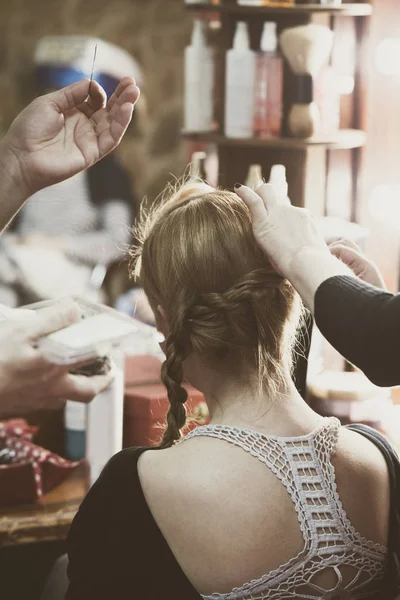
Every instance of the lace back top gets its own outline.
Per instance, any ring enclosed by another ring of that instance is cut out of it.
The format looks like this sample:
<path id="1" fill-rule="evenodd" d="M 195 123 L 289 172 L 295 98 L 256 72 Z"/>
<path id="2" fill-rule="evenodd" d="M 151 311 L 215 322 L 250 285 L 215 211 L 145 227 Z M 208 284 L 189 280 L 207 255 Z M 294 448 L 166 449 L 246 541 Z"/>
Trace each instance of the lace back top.
<path id="1" fill-rule="evenodd" d="M 304 549 L 289 561 L 258 579 L 250 581 L 228 593 L 203 596 L 204 600 L 278 600 L 294 598 L 336 600 L 360 598 L 371 598 L 377 593 L 384 574 L 386 559 L 386 548 L 361 536 L 352 525 L 343 508 L 336 488 L 334 468 L 331 462 L 338 438 L 340 423 L 336 418 L 329 418 L 321 428 L 307 436 L 287 438 L 267 436 L 256 431 L 220 425 L 208 425 L 195 428 L 181 442 L 199 436 L 206 436 L 221 439 L 240 447 L 266 465 L 284 485 L 294 504 L 304 540 Z M 321 581 L 321 571 L 330 576 L 322 578 L 325 582 L 329 580 L 329 589 Z"/>

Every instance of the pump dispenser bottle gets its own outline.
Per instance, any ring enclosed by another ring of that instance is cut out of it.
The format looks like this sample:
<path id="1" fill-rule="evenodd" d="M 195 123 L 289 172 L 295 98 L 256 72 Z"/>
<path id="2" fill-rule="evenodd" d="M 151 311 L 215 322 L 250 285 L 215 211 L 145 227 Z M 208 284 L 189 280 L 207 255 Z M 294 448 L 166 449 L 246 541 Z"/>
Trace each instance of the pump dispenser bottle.
<path id="1" fill-rule="evenodd" d="M 254 129 L 255 136 L 261 138 L 275 138 L 280 136 L 281 130 L 283 95 L 283 61 L 279 54 L 278 47 L 277 24 L 273 22 L 265 22 L 261 40 L 261 50 L 257 57 L 255 100 Z"/>
<path id="2" fill-rule="evenodd" d="M 233 46 L 227 53 L 226 74 L 225 128 L 225 133 L 227 137 L 238 138 L 249 138 L 253 136 L 254 105 L 254 95 L 256 60 L 256 53 L 250 49 L 250 43 L 247 23 L 238 21 L 235 32 Z"/>
<path id="3" fill-rule="evenodd" d="M 212 49 L 207 45 L 206 32 L 206 23 L 198 19 L 194 23 L 191 45 L 186 48 L 185 53 L 185 100 L 184 127 L 187 132 L 208 131 L 213 130 L 213 99 L 214 65 Z"/>

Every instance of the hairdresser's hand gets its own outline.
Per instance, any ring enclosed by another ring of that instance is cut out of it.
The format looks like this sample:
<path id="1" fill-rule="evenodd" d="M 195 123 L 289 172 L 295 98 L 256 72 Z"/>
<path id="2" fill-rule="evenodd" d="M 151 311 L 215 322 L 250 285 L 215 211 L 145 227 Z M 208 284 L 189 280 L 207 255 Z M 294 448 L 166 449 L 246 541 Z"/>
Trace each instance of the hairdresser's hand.
<path id="1" fill-rule="evenodd" d="M 331 255 L 322 235 L 318 228 L 316 219 L 308 210 L 292 206 L 288 198 L 278 198 L 271 184 L 264 184 L 254 191 L 245 186 L 235 187 L 235 191 L 248 207 L 251 213 L 254 235 L 259 245 L 265 252 L 270 262 L 277 272 L 290 281 L 300 294 L 307 307 L 313 312 L 315 293 L 321 283 L 326 279 L 335 275 L 353 275 L 352 271 L 340 261 Z"/>
<path id="2" fill-rule="evenodd" d="M 97 82 L 92 81 L 88 99 L 89 80 L 85 79 L 60 90 L 37 98 L 16 117 L 0 146 L 2 169 L 4 171 L 4 160 L 9 163 L 16 185 L 24 186 L 25 199 L 38 190 L 66 179 L 91 166 L 115 148 L 121 140 L 131 119 L 134 106 L 139 96 L 139 90 L 131 77 L 125 77 L 119 84 L 116 90 L 107 103 L 105 93 Z"/>
<path id="3" fill-rule="evenodd" d="M 299 252 L 309 248 L 328 255 L 329 250 L 318 227 L 316 219 L 309 211 L 292 206 L 287 198 L 283 199 L 278 198 L 271 184 L 264 184 L 254 191 L 244 185 L 234 189 L 249 207 L 252 217 L 254 235 L 259 245 L 265 252 L 274 268 L 284 277 L 290 278 L 293 267 L 293 262 Z"/>
<path id="4" fill-rule="evenodd" d="M 112 379 L 109 375 L 90 377 L 69 374 L 72 365 L 64 366 L 54 365 L 45 357 L 37 346 L 37 340 L 41 337 L 75 322 L 81 317 L 78 305 L 70 301 L 60 301 L 40 310 L 35 314 L 17 319 L 15 313 L 12 320 L 0 321 L 0 416 L 27 412 L 39 409 L 49 409 L 62 407 L 65 399 L 88 402 L 104 389 Z"/>
<path id="5" fill-rule="evenodd" d="M 329 245 L 330 252 L 344 263 L 349 266 L 356 276 L 362 280 L 374 286 L 385 290 L 387 289 L 382 275 L 377 266 L 363 255 L 361 250 L 355 242 L 346 239 L 342 239 Z"/>

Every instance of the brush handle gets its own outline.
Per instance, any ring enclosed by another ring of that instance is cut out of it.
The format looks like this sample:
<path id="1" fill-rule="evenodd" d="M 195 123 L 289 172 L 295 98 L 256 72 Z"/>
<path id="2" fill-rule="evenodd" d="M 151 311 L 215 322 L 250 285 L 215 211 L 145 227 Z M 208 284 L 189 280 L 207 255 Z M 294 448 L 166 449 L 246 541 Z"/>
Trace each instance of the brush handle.
<path id="1" fill-rule="evenodd" d="M 313 100 L 313 79 L 311 75 L 305 74 L 300 75 L 295 75 L 295 91 L 294 104 L 310 104 Z"/>
<path id="2" fill-rule="evenodd" d="M 313 102 L 306 104 L 294 104 L 290 111 L 288 119 L 288 128 L 291 135 L 295 137 L 304 138 L 312 137 L 317 132 L 320 121 L 320 114 L 317 105 Z"/>

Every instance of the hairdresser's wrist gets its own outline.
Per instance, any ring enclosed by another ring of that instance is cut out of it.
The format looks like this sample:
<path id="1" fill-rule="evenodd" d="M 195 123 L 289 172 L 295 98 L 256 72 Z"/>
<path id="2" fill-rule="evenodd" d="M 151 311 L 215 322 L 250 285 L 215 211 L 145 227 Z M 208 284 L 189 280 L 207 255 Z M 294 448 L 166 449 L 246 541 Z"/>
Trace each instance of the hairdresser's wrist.
<path id="1" fill-rule="evenodd" d="M 21 159 L 16 152 L 14 152 L 7 136 L 7 134 L 0 143 L 0 231 L 4 228 L 33 192 L 29 189 L 28 179 L 24 171 Z"/>
<path id="2" fill-rule="evenodd" d="M 314 313 L 314 301 L 316 292 L 322 283 L 333 276 L 343 275 L 355 277 L 353 271 L 330 253 L 328 248 L 323 248 L 307 247 L 297 252 L 291 263 L 287 278 L 300 295 L 304 303 L 311 312 Z"/>

